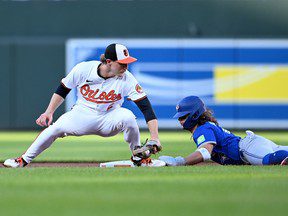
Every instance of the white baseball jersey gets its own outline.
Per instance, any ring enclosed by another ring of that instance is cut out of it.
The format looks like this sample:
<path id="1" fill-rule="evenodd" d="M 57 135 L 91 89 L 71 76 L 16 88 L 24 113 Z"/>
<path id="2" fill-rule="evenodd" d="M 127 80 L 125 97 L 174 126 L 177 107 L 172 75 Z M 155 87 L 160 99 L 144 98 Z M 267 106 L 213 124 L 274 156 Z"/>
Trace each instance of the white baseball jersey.
<path id="1" fill-rule="evenodd" d="M 100 61 L 91 61 L 87 62 L 83 62 L 76 65 L 66 77 L 62 79 L 63 85 L 70 89 L 77 88 L 77 99 L 76 104 L 85 106 L 89 107 L 98 111 L 106 111 L 114 109 L 121 106 L 124 101 L 124 97 L 128 96 L 128 99 L 135 101 L 145 97 L 146 95 L 139 84 L 135 78 L 128 70 L 121 76 L 117 76 L 106 79 L 99 76 L 97 72 L 98 68 L 101 63 Z"/>

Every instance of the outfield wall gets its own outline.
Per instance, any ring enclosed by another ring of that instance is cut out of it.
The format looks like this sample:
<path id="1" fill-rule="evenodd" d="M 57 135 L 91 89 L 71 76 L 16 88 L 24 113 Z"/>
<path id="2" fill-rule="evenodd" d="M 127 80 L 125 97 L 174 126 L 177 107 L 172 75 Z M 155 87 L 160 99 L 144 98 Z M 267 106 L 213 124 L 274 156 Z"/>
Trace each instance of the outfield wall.
<path id="1" fill-rule="evenodd" d="M 1 97 L 0 116 L 0 129 L 41 129 L 35 123 L 35 119 L 45 110 L 52 94 L 59 83 L 60 79 L 65 75 L 65 42 L 71 38 L 151 38 L 180 39 L 187 38 L 191 39 L 224 38 L 254 38 L 283 39 L 288 38 L 288 1 L 284 0 L 267 1 L 259 0 L 244 1 L 240 0 L 229 1 L 225 0 L 196 0 L 186 1 L 178 0 L 160 1 L 156 0 L 146 1 L 112 1 L 96 0 L 94 1 L 0 1 L 0 57 L 1 73 L 0 85 Z M 62 105 L 55 114 L 55 120 L 65 111 Z"/>
<path id="2" fill-rule="evenodd" d="M 130 54 L 140 60 L 135 63 L 131 64 L 129 69 L 133 74 L 147 93 L 157 115 L 160 128 L 178 128 L 178 122 L 172 118 L 175 112 L 175 106 L 181 98 L 191 95 L 198 95 L 204 100 L 207 106 L 214 110 L 217 118 L 223 127 L 232 128 L 288 128 L 288 87 L 286 83 L 288 79 L 288 40 L 215 40 L 167 39 L 132 39 L 109 38 L 105 39 L 72 39 L 67 42 L 66 49 L 67 74 L 73 66 L 82 61 L 97 60 L 104 51 L 107 43 L 119 42 L 128 45 Z M 146 127 L 143 116 L 133 102 L 126 102 L 124 106 L 133 110 L 141 127 Z M 76 90 L 66 99 L 66 109 L 70 110 L 76 100 Z"/>

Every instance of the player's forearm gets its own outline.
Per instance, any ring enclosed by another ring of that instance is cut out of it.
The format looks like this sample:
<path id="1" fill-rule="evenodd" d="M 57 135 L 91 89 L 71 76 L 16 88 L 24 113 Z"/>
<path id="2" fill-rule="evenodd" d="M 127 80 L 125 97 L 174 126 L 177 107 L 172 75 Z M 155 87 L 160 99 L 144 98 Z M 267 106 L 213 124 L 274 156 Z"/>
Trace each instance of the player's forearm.
<path id="1" fill-rule="evenodd" d="M 159 140 L 158 129 L 158 123 L 157 119 L 154 119 L 147 122 L 147 123 L 150 133 L 151 139 L 154 140 Z"/>
<path id="2" fill-rule="evenodd" d="M 194 152 L 185 158 L 181 156 L 175 157 L 175 158 L 171 156 L 160 156 L 159 159 L 165 162 L 167 166 L 180 166 L 193 165 L 204 161 L 204 159 L 201 154 L 200 152 L 196 151 Z"/>
<path id="3" fill-rule="evenodd" d="M 208 143 L 199 148 L 194 152 L 187 157 L 185 159 L 186 165 L 191 165 L 199 163 L 204 161 L 212 159 L 211 158 L 211 154 L 214 147 L 214 145 L 209 143 Z"/>
<path id="4" fill-rule="evenodd" d="M 54 93 L 46 110 L 45 113 L 49 114 L 53 114 L 59 106 L 63 103 L 64 99 L 59 95 Z"/>
<path id="5" fill-rule="evenodd" d="M 193 165 L 204 161 L 202 156 L 201 153 L 200 154 L 197 150 L 196 152 L 194 152 L 185 158 L 184 157 L 185 161 L 185 165 Z"/>

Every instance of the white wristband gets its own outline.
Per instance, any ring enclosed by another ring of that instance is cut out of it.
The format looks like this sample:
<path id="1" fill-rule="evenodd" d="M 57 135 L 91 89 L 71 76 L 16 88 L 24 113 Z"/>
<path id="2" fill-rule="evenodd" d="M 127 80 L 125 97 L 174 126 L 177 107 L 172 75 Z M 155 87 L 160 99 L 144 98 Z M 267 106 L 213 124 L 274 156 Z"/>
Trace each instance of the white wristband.
<path id="1" fill-rule="evenodd" d="M 196 151 L 200 152 L 202 156 L 204 161 L 209 160 L 211 159 L 211 155 L 207 149 L 205 148 L 200 148 L 196 150 Z"/>
<path id="2" fill-rule="evenodd" d="M 184 158 L 180 156 L 179 156 L 175 158 L 176 164 L 176 166 L 182 166 L 186 165 L 186 162 Z"/>

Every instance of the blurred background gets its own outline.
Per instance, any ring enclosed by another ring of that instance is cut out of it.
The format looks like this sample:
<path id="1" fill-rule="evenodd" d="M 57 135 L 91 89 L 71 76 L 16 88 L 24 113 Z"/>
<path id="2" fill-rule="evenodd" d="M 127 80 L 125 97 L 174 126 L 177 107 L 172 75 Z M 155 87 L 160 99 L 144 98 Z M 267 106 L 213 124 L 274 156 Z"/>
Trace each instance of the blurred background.
<path id="1" fill-rule="evenodd" d="M 73 65 L 83 60 L 98 59 L 101 53 L 109 42 L 123 42 L 130 49 L 130 54 L 138 58 L 139 62 L 130 68 L 149 95 L 159 119 L 160 128 L 176 128 L 178 123 L 171 120 L 177 101 L 186 95 L 193 94 L 200 95 L 211 108 L 215 110 L 215 115 L 225 127 L 232 128 L 288 129 L 288 88 L 285 84 L 288 80 L 288 0 L 239 0 L 143 1 L 96 1 L 0 1 L 0 51 L 1 77 L 0 81 L 1 99 L 0 114 L 1 112 L 0 129 L 5 130 L 39 129 L 34 120 L 45 110 L 53 93 L 61 80 Z M 63 104 L 57 111 L 54 117 L 55 120 L 66 110 Z M 136 112 L 140 125 L 144 125 L 142 115 Z M 133 104 L 124 104 L 134 110 Z M 157 84 L 162 95 L 157 94 Z"/>

